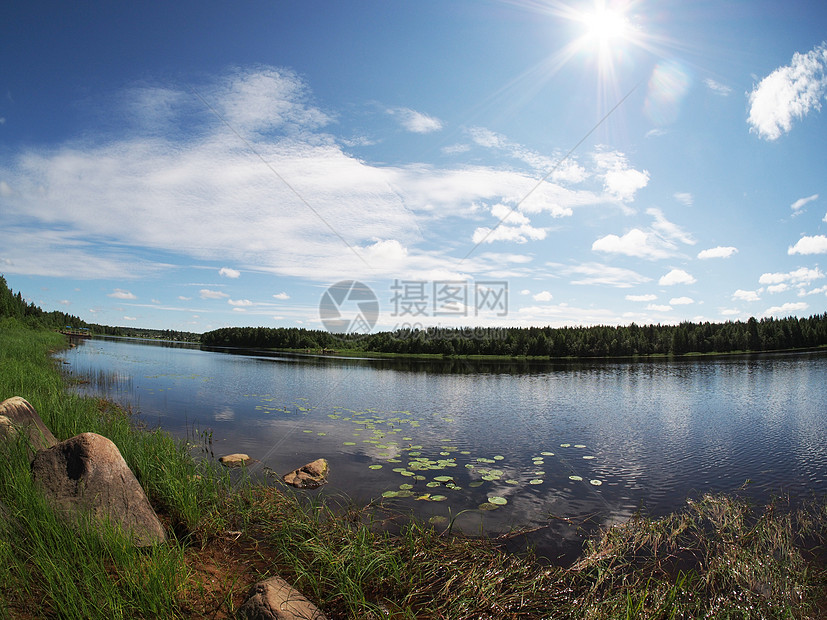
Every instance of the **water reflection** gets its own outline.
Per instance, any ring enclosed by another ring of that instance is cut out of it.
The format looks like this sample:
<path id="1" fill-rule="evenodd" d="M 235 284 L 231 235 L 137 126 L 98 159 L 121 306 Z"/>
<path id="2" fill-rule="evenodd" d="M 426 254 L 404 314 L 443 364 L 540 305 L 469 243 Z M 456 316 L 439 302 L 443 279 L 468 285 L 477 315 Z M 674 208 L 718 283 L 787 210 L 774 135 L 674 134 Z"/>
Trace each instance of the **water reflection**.
<path id="1" fill-rule="evenodd" d="M 328 493 L 344 492 L 358 501 L 375 501 L 385 492 L 410 484 L 413 497 L 390 500 L 396 508 L 426 516 L 458 517 L 454 525 L 469 532 L 503 533 L 514 527 L 542 527 L 531 540 L 550 553 L 565 553 L 563 541 L 578 541 L 594 525 L 624 519 L 640 508 L 659 515 L 682 506 L 687 497 L 709 491 L 738 491 L 750 480 L 745 492 L 760 502 L 781 491 L 801 496 L 824 492 L 827 464 L 827 355 L 810 354 L 624 362 L 506 362 L 498 361 L 357 359 L 250 351 L 204 350 L 189 344 L 92 340 L 63 354 L 73 373 L 90 381 L 78 388 L 131 405 L 148 423 L 161 426 L 180 437 L 210 431 L 214 453 L 246 452 L 274 471 L 287 472 L 322 455 L 331 460 L 332 472 Z M 434 476 L 450 475 L 453 486 L 437 488 L 445 502 L 416 501 L 416 497 L 435 493 Z M 493 496 L 505 498 L 507 504 L 490 512 L 477 509 Z"/>

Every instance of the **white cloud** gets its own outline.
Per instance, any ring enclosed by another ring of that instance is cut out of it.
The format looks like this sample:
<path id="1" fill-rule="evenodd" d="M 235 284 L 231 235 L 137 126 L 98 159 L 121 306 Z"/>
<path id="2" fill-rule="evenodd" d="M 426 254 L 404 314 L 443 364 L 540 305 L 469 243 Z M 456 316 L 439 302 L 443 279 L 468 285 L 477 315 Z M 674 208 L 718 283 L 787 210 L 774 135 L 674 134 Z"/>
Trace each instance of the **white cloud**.
<path id="1" fill-rule="evenodd" d="M 692 298 L 684 296 L 680 297 L 672 298 L 669 302 L 670 305 L 688 305 L 696 303 Z"/>
<path id="2" fill-rule="evenodd" d="M 695 278 L 685 271 L 680 269 L 673 269 L 659 279 L 659 285 L 663 286 L 667 286 L 681 284 L 691 284 L 696 282 Z"/>
<path id="3" fill-rule="evenodd" d="M 800 254 L 805 255 L 827 253 L 827 236 L 823 235 L 818 235 L 814 236 L 803 236 L 795 245 L 788 248 L 788 255 Z"/>
<path id="4" fill-rule="evenodd" d="M 219 271 L 219 275 L 227 278 L 236 279 L 240 277 L 241 273 L 240 271 L 230 268 L 226 267 L 222 267 Z"/>
<path id="5" fill-rule="evenodd" d="M 443 128 L 442 122 L 438 119 L 409 108 L 395 108 L 387 111 L 391 114 L 397 117 L 404 128 L 411 132 L 423 134 L 438 131 Z"/>
<path id="6" fill-rule="evenodd" d="M 645 308 L 648 310 L 660 312 L 667 312 L 673 309 L 670 305 L 654 304 L 650 304 Z"/>
<path id="7" fill-rule="evenodd" d="M 818 294 L 827 293 L 827 285 L 820 287 L 808 291 L 808 290 L 804 289 L 800 289 L 798 295 L 804 297 L 802 296 L 806 296 Z"/>
<path id="8" fill-rule="evenodd" d="M 581 285 L 604 285 L 619 288 L 628 288 L 651 281 L 651 279 L 636 272 L 628 269 L 608 266 L 604 264 L 592 262 L 574 266 L 566 266 L 553 263 L 548 264 L 560 275 L 578 277 L 570 284 Z"/>
<path id="9" fill-rule="evenodd" d="M 814 194 L 805 198 L 800 198 L 790 205 L 790 208 L 795 212 L 799 211 L 802 207 L 811 202 L 819 198 L 819 194 Z"/>
<path id="10" fill-rule="evenodd" d="M 115 289 L 112 293 L 108 294 L 108 297 L 117 298 L 115 299 L 132 300 L 137 299 L 137 297 L 132 293 L 126 290 L 120 289 Z"/>
<path id="11" fill-rule="evenodd" d="M 535 301 L 547 302 L 552 300 L 553 298 L 552 294 L 548 291 L 543 291 L 532 296 Z"/>
<path id="12" fill-rule="evenodd" d="M 626 156 L 616 151 L 600 151 L 593 156 L 599 169 L 603 170 L 603 178 L 605 191 L 620 201 L 629 202 L 633 201 L 637 191 L 647 186 L 649 181 L 649 174 L 647 170 L 639 171 L 629 167 Z"/>
<path id="13" fill-rule="evenodd" d="M 642 295 L 626 295 L 625 298 L 626 300 L 636 302 L 648 302 L 656 300 L 657 296 L 653 294 L 644 294 Z"/>
<path id="14" fill-rule="evenodd" d="M 290 295 L 289 295 L 285 292 L 282 292 L 275 294 L 272 296 L 276 299 L 281 300 L 285 300 L 290 299 Z"/>
<path id="15" fill-rule="evenodd" d="M 771 294 L 775 294 L 789 290 L 790 286 L 786 283 L 780 283 L 776 284 L 770 285 L 766 287 L 767 292 Z"/>
<path id="16" fill-rule="evenodd" d="M 786 317 L 805 310 L 809 307 L 807 303 L 803 302 L 789 302 L 779 306 L 773 306 L 764 311 L 763 316 L 766 317 L 772 316 L 779 317 Z"/>
<path id="17" fill-rule="evenodd" d="M 765 273 L 760 276 L 759 283 L 765 285 L 770 285 L 788 282 L 797 285 L 806 285 L 817 279 L 823 278 L 824 274 L 817 268 L 814 269 L 802 268 L 786 273 Z"/>
<path id="18" fill-rule="evenodd" d="M 790 64 L 776 69 L 761 81 L 749 95 L 750 110 L 748 120 L 751 131 L 768 140 L 774 140 L 791 130 L 794 119 L 801 119 L 814 109 L 819 110 L 821 106 L 821 100 L 827 89 L 827 46 L 823 43 L 806 54 L 795 53 Z"/>
<path id="19" fill-rule="evenodd" d="M 547 234 L 545 230 L 540 228 L 536 228 L 529 225 L 513 226 L 501 225 L 493 229 L 486 227 L 480 227 L 475 230 L 472 236 L 472 240 L 474 244 L 488 243 L 492 243 L 496 241 L 512 241 L 518 243 L 525 243 L 530 240 L 541 240 L 545 238 Z"/>
<path id="20" fill-rule="evenodd" d="M 635 228 L 621 237 L 614 234 L 610 234 L 596 240 L 592 245 L 592 250 L 608 253 L 614 253 L 643 258 L 656 259 L 668 257 L 671 253 L 658 244 L 654 235 Z"/>
<path id="21" fill-rule="evenodd" d="M 706 78 L 703 83 L 714 93 L 721 96 L 729 96 L 732 92 L 732 88 L 718 82 L 710 78 Z"/>
<path id="22" fill-rule="evenodd" d="M 720 246 L 712 248 L 706 249 L 698 253 L 697 258 L 700 259 L 723 258 L 728 258 L 738 252 L 737 248 L 730 246 Z"/>
<path id="23" fill-rule="evenodd" d="M 212 290 L 208 289 L 201 289 L 199 292 L 201 299 L 218 299 L 230 297 L 226 293 L 219 291 Z"/>
<path id="24" fill-rule="evenodd" d="M 687 192 L 678 192 L 673 195 L 676 200 L 685 206 L 689 207 L 694 204 L 694 198 L 692 194 Z"/>
<path id="25" fill-rule="evenodd" d="M 129 321 L 136 321 L 138 320 L 137 317 L 128 316 L 124 316 L 123 319 Z"/>
<path id="26" fill-rule="evenodd" d="M 739 289 L 734 292 L 732 299 L 736 300 L 747 301 L 757 301 L 761 299 L 757 291 L 751 290 L 753 291 Z"/>
<path id="27" fill-rule="evenodd" d="M 228 299 L 228 304 L 233 306 L 240 307 L 252 306 L 253 304 L 252 300 L 244 299 L 236 300 Z"/>
<path id="28" fill-rule="evenodd" d="M 666 219 L 661 210 L 656 208 L 650 208 L 645 212 L 656 220 L 651 226 L 661 237 L 668 241 L 677 241 L 689 245 L 694 245 L 696 241 L 691 234 L 685 231 L 675 224 Z"/>

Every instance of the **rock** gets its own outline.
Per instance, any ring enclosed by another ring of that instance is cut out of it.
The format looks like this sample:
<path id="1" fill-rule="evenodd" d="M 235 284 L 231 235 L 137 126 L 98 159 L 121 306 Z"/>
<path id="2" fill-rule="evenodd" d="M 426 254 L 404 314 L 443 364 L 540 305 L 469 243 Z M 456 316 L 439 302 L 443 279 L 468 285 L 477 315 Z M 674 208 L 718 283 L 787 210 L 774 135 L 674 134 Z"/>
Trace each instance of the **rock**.
<path id="1" fill-rule="evenodd" d="M 226 455 L 219 458 L 219 462 L 223 465 L 229 467 L 238 467 L 243 465 L 251 459 L 247 454 L 239 453 L 234 454 Z"/>
<path id="2" fill-rule="evenodd" d="M 31 444 L 32 454 L 38 450 L 45 449 L 57 444 L 57 440 L 43 422 L 37 412 L 30 403 L 21 397 L 17 396 L 4 400 L 0 405 L 0 439 L 10 439 L 19 434 L 23 434 L 27 436 Z"/>
<path id="3" fill-rule="evenodd" d="M 94 433 L 83 433 L 35 454 L 31 467 L 33 477 L 56 508 L 68 517 L 75 517 L 88 512 L 96 522 L 107 520 L 120 526 L 132 539 L 137 546 L 148 546 L 163 542 L 166 538 L 164 529 L 145 495 L 144 491 L 113 442 L 107 438 Z"/>
<path id="4" fill-rule="evenodd" d="M 245 602 L 238 610 L 236 617 L 249 620 L 326 620 L 326 616 L 304 596 L 279 577 L 271 577 L 255 584 L 250 591 Z"/>
<path id="5" fill-rule="evenodd" d="M 327 477 L 329 470 L 329 466 L 326 459 L 320 458 L 306 465 L 283 476 L 283 481 L 292 486 L 299 488 L 316 488 L 327 483 Z"/>

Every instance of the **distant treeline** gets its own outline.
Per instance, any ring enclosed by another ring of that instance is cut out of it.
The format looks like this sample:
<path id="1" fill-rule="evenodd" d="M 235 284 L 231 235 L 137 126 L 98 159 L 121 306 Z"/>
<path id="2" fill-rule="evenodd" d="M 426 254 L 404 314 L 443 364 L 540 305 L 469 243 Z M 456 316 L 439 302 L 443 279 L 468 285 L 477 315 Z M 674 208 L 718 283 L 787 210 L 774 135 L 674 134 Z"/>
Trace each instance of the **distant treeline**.
<path id="1" fill-rule="evenodd" d="M 85 328 L 95 335 L 106 335 L 128 337 L 150 338 L 198 342 L 201 334 L 171 330 L 161 330 L 127 327 L 114 327 L 85 322 L 78 317 L 61 311 L 54 311 L 46 312 L 36 305 L 25 300 L 20 292 L 14 293 L 8 286 L 4 277 L 0 274 L 0 318 L 7 317 L 14 318 L 33 328 L 59 329 L 70 328 L 76 329 Z"/>
<path id="2" fill-rule="evenodd" d="M 200 340 L 204 345 L 252 348 L 331 350 L 343 349 L 405 354 L 479 355 L 556 357 L 612 357 L 658 355 L 681 355 L 689 353 L 720 353 L 740 351 L 767 351 L 827 346 L 827 313 L 806 318 L 765 319 L 720 323 L 681 323 L 677 325 L 635 325 L 621 326 L 464 329 L 431 328 L 420 330 L 403 330 L 363 335 L 332 334 L 326 331 L 295 328 L 240 327 L 223 328 L 204 333 Z"/>
<path id="3" fill-rule="evenodd" d="M 4 277 L 0 275 L 0 318 L 9 317 L 17 319 L 31 327 L 38 327 L 50 329 L 60 329 L 67 326 L 88 328 L 91 326 L 75 316 L 59 311 L 46 312 L 33 303 L 26 302 L 20 292 L 14 293 L 8 286 Z"/>

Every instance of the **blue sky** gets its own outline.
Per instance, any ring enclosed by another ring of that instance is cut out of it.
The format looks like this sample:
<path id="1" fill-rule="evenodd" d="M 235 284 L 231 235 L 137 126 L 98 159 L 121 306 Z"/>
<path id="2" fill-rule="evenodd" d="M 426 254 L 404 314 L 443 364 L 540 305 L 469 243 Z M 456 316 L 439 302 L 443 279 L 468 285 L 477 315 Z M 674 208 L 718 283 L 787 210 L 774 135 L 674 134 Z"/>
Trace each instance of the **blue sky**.
<path id="1" fill-rule="evenodd" d="M 717 321 L 822 313 L 827 309 L 827 174 L 827 110 L 827 5 L 820 1 L 630 1 L 276 2 L 76 3 L 10 1 L 0 11 L 0 273 L 30 301 L 98 323 L 203 331 L 229 325 L 322 327 L 318 305 L 327 287 L 344 279 L 364 282 L 380 302 L 376 330 L 405 325 L 575 325 Z"/>

